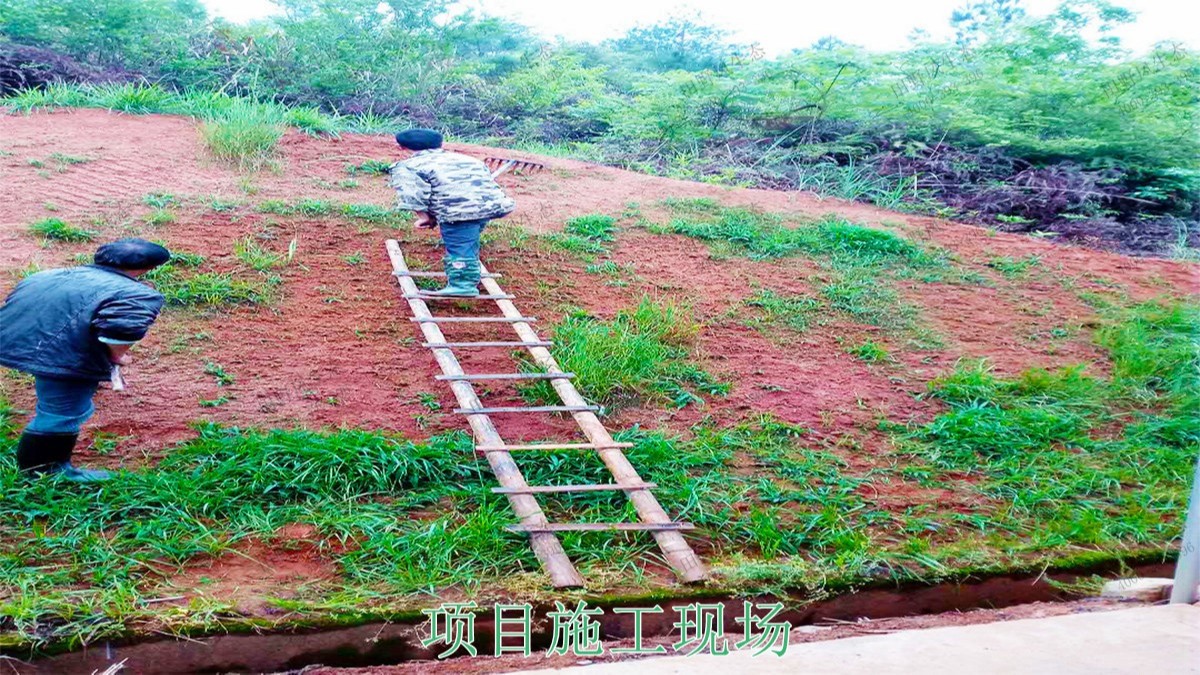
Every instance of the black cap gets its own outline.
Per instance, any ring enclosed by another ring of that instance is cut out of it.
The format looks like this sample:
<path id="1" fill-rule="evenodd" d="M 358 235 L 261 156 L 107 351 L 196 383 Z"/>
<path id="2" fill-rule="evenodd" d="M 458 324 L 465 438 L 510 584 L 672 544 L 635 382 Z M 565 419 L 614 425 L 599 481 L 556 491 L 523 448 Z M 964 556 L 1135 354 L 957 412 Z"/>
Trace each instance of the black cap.
<path id="1" fill-rule="evenodd" d="M 411 150 L 423 150 L 440 148 L 442 146 L 443 138 L 439 132 L 429 129 L 417 128 L 419 129 L 411 129 L 397 133 L 395 137 L 398 144 L 402 147 Z"/>
<path id="2" fill-rule="evenodd" d="M 168 249 L 158 244 L 138 238 L 127 238 L 101 245 L 97 250 L 94 256 L 94 264 L 125 270 L 146 270 L 155 268 L 169 261 L 171 256 Z"/>

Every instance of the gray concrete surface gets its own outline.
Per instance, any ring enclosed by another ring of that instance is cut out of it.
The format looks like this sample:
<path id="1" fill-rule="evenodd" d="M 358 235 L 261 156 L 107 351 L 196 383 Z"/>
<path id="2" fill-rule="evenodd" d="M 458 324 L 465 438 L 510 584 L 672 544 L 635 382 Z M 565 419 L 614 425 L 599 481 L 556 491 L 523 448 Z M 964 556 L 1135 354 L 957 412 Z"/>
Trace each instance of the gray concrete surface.
<path id="1" fill-rule="evenodd" d="M 1200 605 L 1166 605 L 957 627 L 945 627 L 792 645 L 783 657 L 736 652 L 723 656 L 664 657 L 549 670 L 525 671 L 531 674 L 568 673 L 575 675 L 658 675 L 677 674 L 696 675 L 717 674 L 792 675 L 830 673 L 862 674 L 1039 673 L 1100 675 L 1114 673 L 1169 675 L 1177 673 L 1200 673 Z"/>

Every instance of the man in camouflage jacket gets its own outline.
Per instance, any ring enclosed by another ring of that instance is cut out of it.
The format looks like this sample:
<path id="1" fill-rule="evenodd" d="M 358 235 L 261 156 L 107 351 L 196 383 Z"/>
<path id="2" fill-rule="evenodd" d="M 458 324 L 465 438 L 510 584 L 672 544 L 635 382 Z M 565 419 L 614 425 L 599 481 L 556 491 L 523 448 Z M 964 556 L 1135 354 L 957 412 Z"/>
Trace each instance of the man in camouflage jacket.
<path id="1" fill-rule="evenodd" d="M 397 192 L 397 208 L 415 212 L 415 226 L 422 228 L 438 227 L 446 253 L 444 264 L 448 282 L 446 287 L 432 293 L 453 296 L 477 296 L 481 270 L 479 258 L 481 233 L 489 220 L 502 217 L 513 211 L 515 204 L 496 183 L 486 165 L 480 160 L 461 154 L 442 150 L 442 135 L 429 129 L 412 129 L 397 134 L 396 139 L 401 148 L 413 151 L 412 157 L 391 166 L 389 183 Z"/>

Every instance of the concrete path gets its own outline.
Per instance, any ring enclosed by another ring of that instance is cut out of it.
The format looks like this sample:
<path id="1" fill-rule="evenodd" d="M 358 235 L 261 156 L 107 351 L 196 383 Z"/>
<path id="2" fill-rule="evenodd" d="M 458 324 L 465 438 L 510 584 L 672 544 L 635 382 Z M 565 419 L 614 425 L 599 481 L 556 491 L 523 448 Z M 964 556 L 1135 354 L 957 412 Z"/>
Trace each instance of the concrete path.
<path id="1" fill-rule="evenodd" d="M 728 675 L 790 675 L 832 673 L 874 675 L 888 674 L 1039 673 L 1099 675 L 1113 673 L 1169 675 L 1177 673 L 1200 673 L 1200 605 L 1165 605 L 1149 607 L 956 627 L 937 628 L 792 645 L 782 658 L 768 654 L 753 658 L 749 652 L 737 652 L 724 656 L 662 657 L 549 670 L 523 671 L 531 674 L 566 673 L 577 675 L 639 674 Z"/>

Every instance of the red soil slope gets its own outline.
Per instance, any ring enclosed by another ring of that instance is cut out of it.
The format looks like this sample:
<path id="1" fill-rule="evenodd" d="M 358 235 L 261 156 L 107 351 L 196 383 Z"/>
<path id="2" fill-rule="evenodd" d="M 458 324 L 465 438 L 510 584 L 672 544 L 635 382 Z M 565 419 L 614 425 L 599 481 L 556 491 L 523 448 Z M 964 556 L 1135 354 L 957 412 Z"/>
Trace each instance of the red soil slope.
<path id="1" fill-rule="evenodd" d="M 465 426 L 455 415 L 429 411 L 417 395 L 435 393 L 444 410 L 454 406 L 448 391 L 433 379 L 436 369 L 389 274 L 383 230 L 363 232 L 340 219 L 266 216 L 252 208 L 265 199 L 324 199 L 347 203 L 390 204 L 389 190 L 377 177 L 359 177 L 360 187 L 337 187 L 347 164 L 398 155 L 389 137 L 346 136 L 320 140 L 292 132 L 284 138 L 278 170 L 248 175 L 208 159 L 191 120 L 82 110 L 0 118 L 0 271 L 66 265 L 92 245 L 42 244 L 25 230 L 29 223 L 49 215 L 100 231 L 103 239 L 140 233 L 234 268 L 233 242 L 250 234 L 268 234 L 277 251 L 298 240 L 297 260 L 284 271 L 281 298 L 270 306 L 211 313 L 169 312 L 139 349 L 127 393 L 102 392 L 91 430 L 120 438 L 117 451 L 86 459 L 96 465 L 137 464 L 149 453 L 189 435 L 189 424 L 201 419 L 242 426 L 354 426 L 398 431 L 414 438 Z M 690 303 L 704 324 L 701 364 L 734 387 L 728 397 L 676 412 L 653 407 L 622 412 L 612 426 L 639 423 L 681 431 L 708 414 L 727 424 L 762 412 L 814 428 L 824 437 L 861 436 L 854 463 L 869 463 L 874 441 L 867 430 L 881 413 L 896 420 L 933 411 L 911 395 L 961 357 L 990 357 L 1000 372 L 1100 360 L 1085 328 L 1055 341 L 1036 337 L 1053 325 L 1088 325 L 1093 313 L 1061 280 L 1083 289 L 1119 289 L 1137 298 L 1197 292 L 1196 267 L 1175 261 L 1136 259 L 1046 242 L 794 192 L 736 189 L 653 177 L 568 160 L 530 157 L 550 165 L 550 172 L 501 179 L 520 204 L 509 223 L 532 233 L 559 230 L 566 218 L 591 213 L 619 214 L 633 201 L 654 217 L 658 201 L 668 197 L 711 197 L 726 203 L 809 218 L 832 213 L 954 251 L 964 265 L 995 282 L 988 287 L 914 283 L 899 289 L 947 343 L 942 351 L 914 352 L 869 327 L 842 321 L 819 326 L 784 345 L 744 326 L 736 316 L 753 287 L 812 294 L 813 263 L 798 258 L 766 263 L 739 259 L 713 260 L 701 242 L 628 228 L 620 234 L 613 258 L 636 272 L 626 287 L 605 286 L 601 276 L 584 274 L 582 262 L 504 236 L 484 253 L 524 312 L 542 318 L 544 333 L 569 304 L 604 317 L 635 303 L 644 292 Z M 1046 275 L 1012 284 L 983 263 L 996 256 L 1041 256 Z M 185 199 L 174 223 L 151 228 L 142 223 L 144 194 L 168 192 Z M 891 344 L 900 364 L 871 367 L 844 353 L 844 344 L 868 337 Z M 521 419 L 501 419 L 502 432 L 512 439 L 544 437 L 571 429 L 570 423 Z M 404 247 L 411 261 L 428 266 L 439 257 L 431 234 L 412 233 Z M 31 387 L 18 377 L 3 377 L 0 392 L 20 408 L 31 406 Z M 508 355 L 496 352 L 463 359 L 468 371 L 512 369 Z M 468 339 L 512 337 L 503 326 L 447 332 Z M 208 361 L 220 364 L 236 381 L 222 390 L 202 370 Z M 202 204 L 216 197 L 245 204 L 233 212 L 216 213 Z M 501 405 L 513 394 L 499 387 L 485 401 Z M 52 154 L 89 158 L 86 163 L 58 164 Z M 231 400 L 215 408 L 198 405 L 223 393 Z M 2 275 L 0 293 L 15 285 L 17 275 Z M 473 155 L 489 154 L 485 147 L 454 146 Z M 345 258 L 361 251 L 366 261 L 352 266 Z"/>

